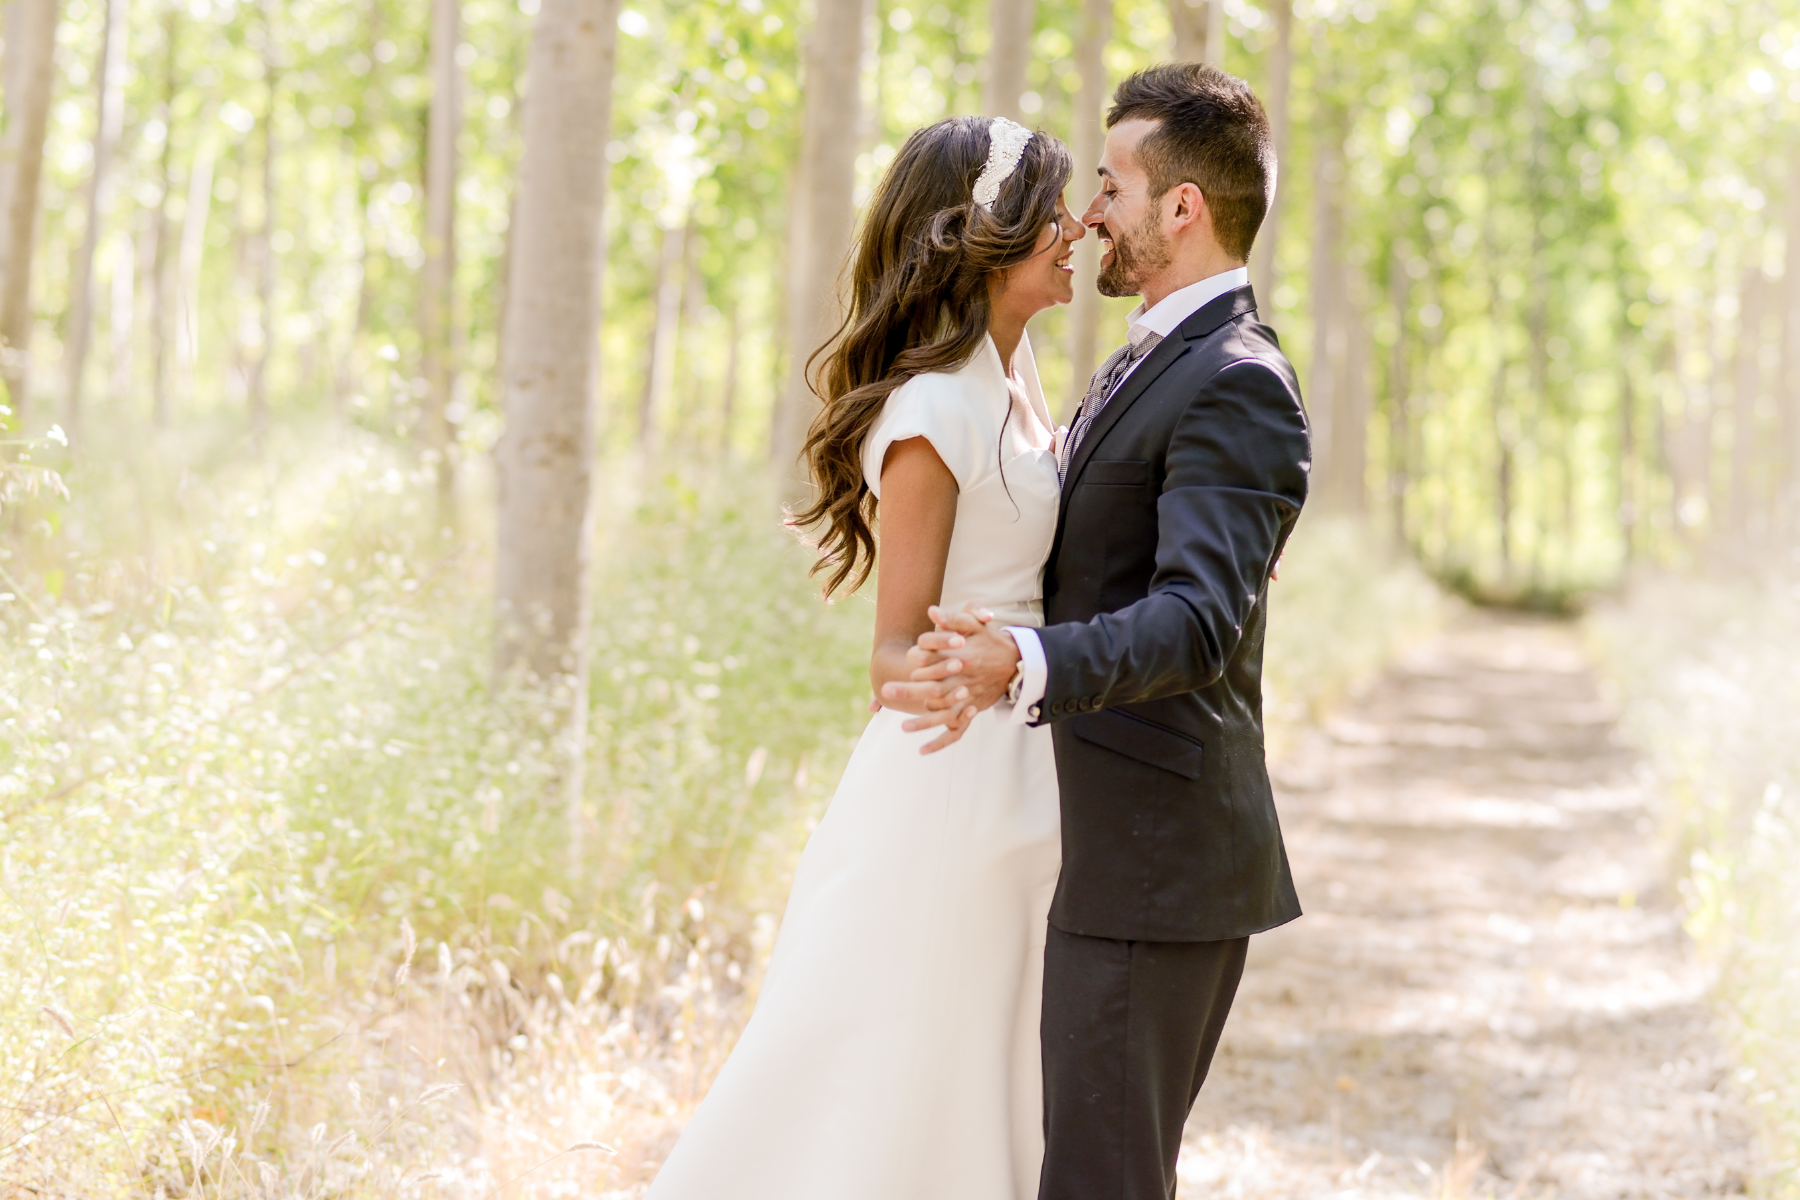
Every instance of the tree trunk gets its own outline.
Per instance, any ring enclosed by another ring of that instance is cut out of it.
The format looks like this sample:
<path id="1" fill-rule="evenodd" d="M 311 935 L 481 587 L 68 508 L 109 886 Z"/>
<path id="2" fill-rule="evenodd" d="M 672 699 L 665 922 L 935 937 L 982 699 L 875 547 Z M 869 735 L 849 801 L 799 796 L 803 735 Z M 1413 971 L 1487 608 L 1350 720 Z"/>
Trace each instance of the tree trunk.
<path id="1" fill-rule="evenodd" d="M 1484 256 L 1488 265 L 1489 325 L 1496 351 L 1492 371 L 1489 407 L 1495 446 L 1495 514 L 1502 585 L 1510 584 L 1513 574 L 1513 522 L 1515 478 L 1516 422 L 1507 405 L 1510 364 L 1506 347 L 1505 306 L 1500 277 L 1501 251 L 1493 225 L 1492 205 L 1484 216 L 1483 235 Z M 1497 174 L 1505 164 L 1496 162 L 1492 168 Z"/>
<path id="2" fill-rule="evenodd" d="M 54 46 L 59 7 L 56 0 L 10 0 L 5 11 L 4 85 L 4 132 L 0 134 L 0 380 L 4 380 L 15 421 L 23 417 L 29 400 L 29 359 L 32 327 L 31 276 L 44 145 L 54 72 Z"/>
<path id="3" fill-rule="evenodd" d="M 1779 316 L 1779 390 L 1781 401 L 1781 433 L 1778 458 L 1782 488 L 1781 520 L 1789 538 L 1800 537 L 1800 141 L 1790 151 L 1784 220 L 1786 244 Z"/>
<path id="4" fill-rule="evenodd" d="M 854 230 L 854 176 L 860 124 L 860 68 L 865 8 L 861 0 L 818 0 L 818 14 L 806 48 L 803 144 L 790 216 L 786 315 L 788 350 L 787 381 L 776 409 L 771 448 L 771 459 L 788 480 L 788 499 L 798 498 L 807 485 L 799 455 L 818 405 L 808 383 L 808 359 L 833 334 L 842 318 L 837 282 Z"/>
<path id="5" fill-rule="evenodd" d="M 1681 397 L 1680 417 L 1670 422 L 1667 456 L 1671 481 L 1671 504 L 1675 531 L 1690 546 L 1699 538 L 1699 528 L 1711 504 L 1711 423 L 1709 413 L 1709 379 L 1691 367 L 1701 350 L 1712 351 L 1711 340 L 1701 315 L 1684 303 L 1672 304 L 1670 372 L 1676 379 Z"/>
<path id="6" fill-rule="evenodd" d="M 83 380 L 92 330 L 93 267 L 109 203 L 112 183 L 111 160 L 122 131 L 124 78 L 128 30 L 128 0 L 107 0 L 100 55 L 95 76 L 97 91 L 96 127 L 86 201 L 87 224 L 71 273 L 71 297 L 64 346 L 66 369 L 65 422 L 72 431 L 79 425 L 83 399 Z"/>
<path id="7" fill-rule="evenodd" d="M 180 394 L 189 394 L 193 390 L 199 359 L 199 298 L 202 266 L 213 191 L 213 179 L 218 147 L 218 137 L 212 130 L 215 123 L 214 110 L 208 105 L 198 124 L 200 133 L 188 179 L 177 263 L 178 320 L 176 361 L 178 366 L 177 388 Z"/>
<path id="8" fill-rule="evenodd" d="M 1274 42 L 1270 50 L 1269 80 L 1264 98 L 1271 129 L 1271 137 L 1277 165 L 1276 177 L 1270 180 L 1271 190 L 1267 212 L 1255 243 L 1250 264 L 1252 288 L 1264 321 L 1273 320 L 1275 288 L 1277 284 L 1277 258 L 1283 194 L 1279 186 L 1279 173 L 1286 168 L 1289 143 L 1291 74 L 1292 68 L 1292 0 L 1269 0 L 1276 27 Z"/>
<path id="9" fill-rule="evenodd" d="M 1184 62 L 1196 62 L 1222 69 L 1225 37 L 1223 0 L 1168 0 L 1168 15 L 1173 34 L 1175 59 Z"/>
<path id="10" fill-rule="evenodd" d="M 110 291 L 108 302 L 108 367 L 110 374 L 108 395 L 116 405 L 131 400 L 136 291 L 138 278 L 139 241 L 133 236 L 128 223 L 126 228 L 118 229 L 112 236 Z"/>
<path id="11" fill-rule="evenodd" d="M 1759 265 L 1745 269 L 1739 291 L 1739 315 L 1734 360 L 1730 493 L 1731 537 L 1740 552 L 1747 552 L 1765 531 L 1758 528 L 1764 508 L 1755 492 L 1758 450 L 1762 440 L 1757 424 L 1762 394 L 1761 352 L 1763 315 L 1765 311 L 1765 285 Z"/>
<path id="12" fill-rule="evenodd" d="M 504 348 L 506 430 L 496 454 L 499 477 L 497 600 L 501 623 L 500 666 L 521 665 L 542 680 L 584 673 L 595 397 L 600 361 L 598 336 L 604 251 L 603 223 L 617 0 L 544 0 L 534 32 L 527 67 L 530 98 L 525 114 Z"/>
<path id="13" fill-rule="evenodd" d="M 455 318 L 457 142 L 462 122 L 463 83 L 456 56 L 460 40 L 460 0 L 432 0 L 430 56 L 432 91 L 428 117 L 425 174 L 425 260 L 420 277 L 419 318 L 425 393 L 419 428 L 427 455 L 435 460 L 439 525 L 450 530 L 456 526 L 453 400 L 456 380 L 455 355 Z"/>
<path id="14" fill-rule="evenodd" d="M 275 348 L 275 296 L 279 265 L 273 243 L 277 208 L 276 175 L 278 145 L 275 130 L 279 81 L 279 62 L 277 52 L 276 0 L 263 0 L 263 55 L 266 108 L 261 124 L 263 139 L 261 173 L 262 222 L 256 239 L 259 274 L 257 309 L 261 335 L 260 349 L 248 370 L 247 397 L 254 427 L 259 431 L 266 428 L 268 417 L 268 374 Z"/>
<path id="15" fill-rule="evenodd" d="M 684 278 L 685 243 L 691 223 L 691 219 L 662 229 L 654 289 L 652 316 L 653 324 L 648 349 L 638 415 L 637 439 L 640 447 L 649 448 L 656 442 L 658 419 L 667 405 L 673 381 L 681 321 Z"/>
<path id="16" fill-rule="evenodd" d="M 982 105 L 984 116 L 1003 117 L 1018 121 L 1022 118 L 1020 99 L 1026 89 L 1026 79 L 1035 24 L 1036 0 L 990 0 L 990 43 Z"/>
<path id="17" fill-rule="evenodd" d="M 1387 377 L 1388 433 L 1388 488 L 1393 534 L 1397 545 L 1408 545 L 1407 501 L 1410 483 L 1411 413 L 1411 345 L 1410 336 L 1411 277 L 1409 271 L 1411 246 L 1403 240 L 1394 245 L 1389 264 L 1389 303 L 1395 326 L 1395 337 L 1390 352 Z"/>
<path id="18" fill-rule="evenodd" d="M 523 150 L 517 183 L 507 314 L 503 323 L 503 403 L 507 429 L 497 449 L 498 527 L 496 566 L 497 665 L 503 672 L 520 668 L 548 687 L 549 700 L 561 710 L 559 773 L 571 831 L 571 858 L 580 854 L 587 717 L 587 645 L 595 402 L 600 364 L 599 329 L 605 244 L 604 218 L 618 0 L 543 0 L 529 50 Z"/>
<path id="19" fill-rule="evenodd" d="M 734 297 L 727 315 L 727 345 L 722 390 L 719 437 L 721 450 L 729 454 L 732 446 L 732 426 L 736 409 L 740 384 L 742 332 L 741 306 Z"/>
<path id="20" fill-rule="evenodd" d="M 1545 190 L 1542 167 L 1546 152 L 1547 133 L 1541 87 L 1535 71 L 1528 67 L 1525 80 L 1526 104 L 1530 133 L 1526 176 L 1530 226 L 1528 303 L 1526 313 L 1529 392 L 1520 440 L 1535 453 L 1530 465 L 1536 477 L 1536 505 L 1528 502 L 1520 507 L 1533 521 L 1530 572 L 1531 583 L 1535 588 L 1545 576 L 1545 557 L 1553 525 L 1549 489 L 1549 463 L 1556 462 L 1559 476 L 1567 478 L 1569 463 L 1566 440 L 1544 436 L 1554 409 L 1551 394 L 1548 353 L 1550 284 L 1547 239 L 1543 231 Z M 1566 540 L 1574 532 L 1565 526 L 1562 531 Z"/>
<path id="21" fill-rule="evenodd" d="M 169 369 L 170 323 L 176 312 L 170 255 L 172 236 L 169 208 L 175 182 L 173 108 L 179 84 L 177 56 L 180 9 L 172 5 L 167 11 L 164 24 L 164 91 L 160 112 L 165 131 L 159 161 L 160 192 L 154 216 L 153 239 L 149 286 L 151 299 L 150 312 L 152 419 L 158 429 L 169 425 Z"/>
<path id="22" fill-rule="evenodd" d="M 1344 115 L 1342 108 L 1322 102 L 1314 164 L 1314 227 L 1311 290 L 1313 337 L 1307 384 L 1307 404 L 1311 418 L 1315 463 L 1314 489 L 1324 507 L 1337 507 L 1350 491 L 1350 482 L 1344 478 L 1352 466 L 1341 457 L 1345 439 L 1339 427 L 1351 417 L 1346 360 L 1350 333 L 1344 293 L 1344 215 L 1342 206 Z"/>
<path id="23" fill-rule="evenodd" d="M 1365 315 L 1365 305 L 1349 263 L 1340 262 L 1335 306 L 1343 333 L 1341 376 L 1334 389 L 1333 472 L 1327 481 L 1330 505 L 1340 511 L 1361 514 L 1367 510 L 1368 430 L 1372 406 L 1370 371 L 1374 346 Z"/>
<path id="24" fill-rule="evenodd" d="M 1075 170 L 1070 199 L 1078 214 L 1084 211 L 1097 185 L 1096 170 L 1104 145 L 1104 112 L 1109 92 L 1103 51 L 1111 40 L 1114 20 L 1113 0 L 1085 0 L 1080 36 L 1076 48 L 1076 69 L 1081 81 L 1074 98 L 1074 147 Z M 1063 407 L 1065 418 L 1071 421 L 1097 367 L 1101 298 L 1096 289 L 1100 253 L 1098 239 L 1090 232 L 1074 248 L 1074 298 L 1069 310 L 1067 355 L 1070 363 L 1070 388 Z"/>
<path id="25" fill-rule="evenodd" d="M 1616 488 L 1618 521 L 1624 562 L 1627 566 L 1635 562 L 1639 519 L 1639 441 L 1635 412 L 1637 401 L 1631 378 L 1628 354 L 1621 353 L 1619 365 L 1618 428 L 1619 448 Z M 1619 342 L 1623 348 L 1629 335 L 1622 329 Z"/>

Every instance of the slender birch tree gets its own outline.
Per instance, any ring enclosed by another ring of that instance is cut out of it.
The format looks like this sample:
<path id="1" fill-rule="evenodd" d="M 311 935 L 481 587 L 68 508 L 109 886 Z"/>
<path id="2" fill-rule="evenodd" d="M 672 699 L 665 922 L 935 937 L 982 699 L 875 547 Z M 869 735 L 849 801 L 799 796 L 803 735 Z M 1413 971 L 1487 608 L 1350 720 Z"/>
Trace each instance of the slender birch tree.
<path id="1" fill-rule="evenodd" d="M 1403 239 L 1396 239 L 1389 256 L 1387 299 L 1393 323 L 1393 340 L 1389 350 L 1386 378 L 1388 429 L 1387 439 L 1388 495 L 1392 531 L 1397 545 L 1406 545 L 1408 540 L 1406 504 L 1411 472 L 1411 430 L 1410 415 L 1412 346 L 1408 318 L 1411 307 L 1410 244 Z"/>
<path id="2" fill-rule="evenodd" d="M 1196 62 L 1215 67 L 1223 67 L 1225 37 L 1223 0 L 1168 0 L 1168 15 L 1173 35 L 1175 59 L 1185 62 Z"/>
<path id="3" fill-rule="evenodd" d="M 1031 53 L 1031 42 L 1035 26 L 1036 0 L 990 0 L 990 43 L 982 102 L 983 114 L 992 117 L 1005 117 L 1016 121 L 1022 118 L 1021 98 L 1026 89 L 1027 68 Z"/>
<path id="4" fill-rule="evenodd" d="M 158 198 L 153 218 L 151 267 L 148 288 L 151 296 L 150 313 L 152 418 L 158 429 L 168 426 L 170 413 L 170 331 L 177 312 L 175 297 L 177 286 L 171 252 L 174 235 L 169 210 L 175 186 L 174 145 L 174 108 L 181 82 L 177 59 L 180 8 L 172 4 L 165 13 L 164 28 L 163 96 L 158 110 L 164 129 L 158 164 Z"/>
<path id="5" fill-rule="evenodd" d="M 4 127 L 0 134 L 0 380 L 4 380 L 15 419 L 25 414 L 30 384 L 29 360 L 32 324 L 32 269 L 43 154 L 54 72 L 54 46 L 59 13 L 58 0 L 9 0 L 5 9 L 5 45 L 3 62 Z"/>
<path id="6" fill-rule="evenodd" d="M 502 379 L 506 429 L 495 455 L 499 476 L 496 596 L 500 630 L 499 667 L 521 667 L 541 680 L 585 677 L 595 399 L 600 364 L 598 334 L 604 255 L 603 222 L 618 0 L 545 0 L 538 16 L 528 57 L 524 140 L 513 229 Z"/>
<path id="7" fill-rule="evenodd" d="M 279 266 L 274 240 L 277 217 L 278 107 L 281 65 L 278 50 L 278 0 L 262 0 L 262 21 L 265 111 L 260 124 L 262 137 L 261 178 L 262 219 L 255 238 L 255 259 L 257 267 L 257 311 L 261 340 L 255 357 L 247 366 L 246 390 L 253 424 L 260 431 L 268 421 L 268 376 L 274 353 L 276 337 L 275 305 Z"/>
<path id="8" fill-rule="evenodd" d="M 1760 263 L 1745 267 L 1738 290 L 1737 334 L 1732 359 L 1731 473 L 1729 483 L 1730 538 L 1735 552 L 1747 551 L 1763 531 L 1759 527 L 1764 509 L 1757 487 L 1756 459 L 1766 442 L 1757 422 L 1763 394 L 1761 360 L 1763 318 L 1766 307 L 1766 289 Z"/>
<path id="9" fill-rule="evenodd" d="M 1076 52 L 1076 69 L 1081 83 L 1073 99 L 1075 108 L 1073 153 L 1076 166 L 1068 200 L 1079 216 L 1097 188 L 1096 171 L 1104 145 L 1104 115 L 1109 89 L 1103 53 L 1112 35 L 1114 19 L 1113 0 L 1085 0 Z M 1070 394 L 1065 400 L 1064 418 L 1071 421 L 1097 367 L 1101 300 L 1095 286 L 1101 256 L 1098 237 L 1091 232 L 1074 246 L 1075 297 L 1070 307 L 1067 354 L 1070 362 Z"/>
<path id="10" fill-rule="evenodd" d="M 197 122 L 198 134 L 192 162 L 188 174 L 176 269 L 177 313 L 176 386 L 184 392 L 192 387 L 199 360 L 199 326 L 201 269 L 213 195 L 214 173 L 221 136 L 217 131 L 216 111 L 209 104 Z"/>
<path id="11" fill-rule="evenodd" d="M 1322 503 L 1336 505 L 1342 498 L 1339 477 L 1346 466 L 1339 459 L 1340 434 L 1338 428 L 1346 403 L 1344 364 L 1349 335 L 1343 293 L 1345 220 L 1343 189 L 1345 177 L 1344 160 L 1345 115 L 1342 108 L 1321 95 L 1313 164 L 1313 225 L 1310 293 L 1313 340 L 1306 378 L 1306 399 L 1312 427 L 1315 487 Z"/>
<path id="12" fill-rule="evenodd" d="M 604 213 L 618 14 L 618 0 L 543 0 L 525 66 L 529 93 L 510 247 L 509 310 L 503 319 L 501 361 L 505 432 L 497 449 L 498 529 L 496 561 L 497 665 L 503 674 L 520 670 L 536 681 L 559 714 L 557 763 L 574 858 L 580 854 L 587 717 L 588 624 L 595 410 L 600 364 L 599 330 L 605 249 Z"/>
<path id="13" fill-rule="evenodd" d="M 430 54 L 432 89 L 428 118 L 425 173 L 425 261 L 421 273 L 418 311 L 425 393 L 419 429 L 426 452 L 435 459 L 438 516 L 441 527 L 456 526 L 455 498 L 454 425 L 451 417 L 456 378 L 455 325 L 457 141 L 462 127 L 463 81 L 457 58 L 461 37 L 460 0 L 432 0 Z"/>
<path id="14" fill-rule="evenodd" d="M 808 358 L 831 336 L 842 316 L 837 281 L 853 235 L 855 165 L 861 121 L 860 71 L 866 10 L 862 0 L 818 0 L 817 14 L 804 54 L 805 102 L 801 156 L 789 217 L 787 309 L 788 362 L 786 383 L 776 409 L 771 447 L 773 463 L 789 478 L 788 498 L 795 498 L 806 485 L 798 458 L 818 402 L 808 382 Z"/>
<path id="15" fill-rule="evenodd" d="M 1274 311 L 1274 293 L 1277 283 L 1277 260 L 1284 195 L 1279 179 L 1288 166 L 1292 62 L 1292 0 L 1269 0 L 1269 8 L 1275 24 L 1274 37 L 1269 53 L 1268 83 L 1262 97 L 1269 120 L 1277 168 L 1266 214 L 1254 246 L 1250 264 L 1252 287 L 1264 321 L 1272 321 Z"/>
<path id="16" fill-rule="evenodd" d="M 1784 213 L 1785 251 L 1779 301 L 1778 393 L 1780 398 L 1780 432 L 1782 497 L 1780 518 L 1785 532 L 1790 536 L 1800 535 L 1800 140 L 1790 149 Z"/>
<path id="17" fill-rule="evenodd" d="M 107 0 L 101 47 L 95 78 L 97 93 L 96 130 L 92 145 L 92 158 L 86 193 L 86 227 L 71 269 L 71 294 L 65 330 L 64 347 L 66 373 L 64 419 L 71 430 L 79 426 L 83 401 L 83 384 L 93 324 L 93 267 L 110 202 L 113 181 L 112 162 L 123 126 L 123 91 L 129 20 L 128 0 Z"/>
<path id="18" fill-rule="evenodd" d="M 649 341 L 637 423 L 637 436 L 640 447 L 651 447 L 656 441 L 659 416 L 667 406 L 673 385 L 686 279 L 686 247 L 693 223 L 691 214 L 685 221 L 665 216 L 666 224 L 661 228 L 658 261 L 653 290 L 652 332 Z"/>

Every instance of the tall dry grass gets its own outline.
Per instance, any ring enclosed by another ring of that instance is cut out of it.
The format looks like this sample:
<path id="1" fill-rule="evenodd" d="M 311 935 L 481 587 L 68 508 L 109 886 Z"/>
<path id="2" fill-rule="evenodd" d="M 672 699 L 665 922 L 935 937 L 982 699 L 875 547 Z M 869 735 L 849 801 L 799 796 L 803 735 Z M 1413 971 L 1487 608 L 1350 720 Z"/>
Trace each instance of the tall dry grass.
<path id="1" fill-rule="evenodd" d="M 68 475 L 69 503 L 42 488 L 10 509 L 0 607 L 0 889 L 0 1182 L 51 1194 L 393 1194 L 433 1170 L 450 1194 L 479 1196 L 527 1166 L 545 1195 L 564 1182 L 591 1192 L 632 1176 L 637 1113 L 679 1105 L 723 1039 L 714 1016 L 760 962 L 792 855 L 863 717 L 867 605 L 818 606 L 798 547 L 766 519 L 774 504 L 760 478 L 725 468 L 675 477 L 608 476 L 604 562 L 597 574 L 586 831 L 597 851 L 570 865 L 561 805 L 551 803 L 548 713 L 489 687 L 488 565 L 478 527 L 462 542 L 434 531 L 428 482 L 404 469 L 381 442 L 337 432 L 318 442 L 89 459 Z"/>
<path id="2" fill-rule="evenodd" d="M 636 1196 L 734 1040 L 771 941 L 792 863 L 863 721 L 869 604 L 819 605 L 800 549 L 772 526 L 768 481 L 727 464 L 607 470 L 597 570 L 583 861 L 571 864 L 563 804 L 553 797 L 552 712 L 489 686 L 488 532 L 476 479 L 457 535 L 437 531 L 430 477 L 409 470 L 384 441 L 339 431 L 276 435 L 260 448 L 197 435 L 141 453 L 94 448 L 68 476 L 70 500 L 43 486 L 10 501 L 0 604 L 0 1098 L 0 1193 L 82 1196 Z M 1276 727 L 1306 719 L 1442 610 L 1433 590 L 1353 522 L 1304 525 L 1278 585 L 1269 674 Z"/>
<path id="3" fill-rule="evenodd" d="M 1800 1196 L 1800 870 L 1800 614 L 1800 582 L 1780 578 L 1761 580 L 1645 576 L 1619 602 L 1595 614 L 1589 625 L 1610 673 L 1629 737 L 1643 750 L 1665 802 L 1666 825 L 1692 936 L 1720 971 L 1717 996 L 1740 1063 L 1738 1078 L 1760 1114 L 1771 1173 L 1765 1184 L 1769 1195 Z"/>

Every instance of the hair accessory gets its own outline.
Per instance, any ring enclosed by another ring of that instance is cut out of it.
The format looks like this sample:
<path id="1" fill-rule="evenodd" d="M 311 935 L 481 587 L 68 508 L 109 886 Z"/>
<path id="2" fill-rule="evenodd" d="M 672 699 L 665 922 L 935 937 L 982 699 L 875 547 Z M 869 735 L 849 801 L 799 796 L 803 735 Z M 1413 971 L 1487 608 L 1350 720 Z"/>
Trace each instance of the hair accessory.
<path id="1" fill-rule="evenodd" d="M 990 147 L 987 163 L 974 184 L 972 198 L 982 208 L 990 211 L 998 196 L 1000 187 L 1016 168 L 1028 143 L 1034 135 L 1025 127 L 1006 118 L 995 118 L 989 125 Z"/>

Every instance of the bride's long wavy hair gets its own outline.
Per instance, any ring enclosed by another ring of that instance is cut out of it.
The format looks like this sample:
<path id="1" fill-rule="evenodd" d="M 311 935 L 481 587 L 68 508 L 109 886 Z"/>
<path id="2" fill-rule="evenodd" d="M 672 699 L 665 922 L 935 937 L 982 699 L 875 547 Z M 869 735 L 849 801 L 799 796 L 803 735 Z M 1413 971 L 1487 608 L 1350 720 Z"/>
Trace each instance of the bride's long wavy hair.
<path id="1" fill-rule="evenodd" d="M 1057 221 L 1056 204 L 1072 176 L 1072 158 L 1064 143 L 1042 132 L 1034 134 L 990 211 L 974 203 L 970 192 L 988 159 L 990 140 L 986 118 L 956 117 L 922 128 L 909 137 L 879 184 L 851 254 L 848 313 L 836 333 L 807 360 L 808 384 L 824 404 L 811 426 L 803 454 L 817 491 L 811 505 L 792 516 L 793 524 L 814 531 L 819 556 L 812 571 L 826 573 L 825 596 L 861 587 L 874 567 L 876 501 L 864 478 L 860 453 L 890 394 L 915 375 L 960 369 L 980 348 L 990 320 L 989 276 L 1030 259 L 1045 227 Z"/>

